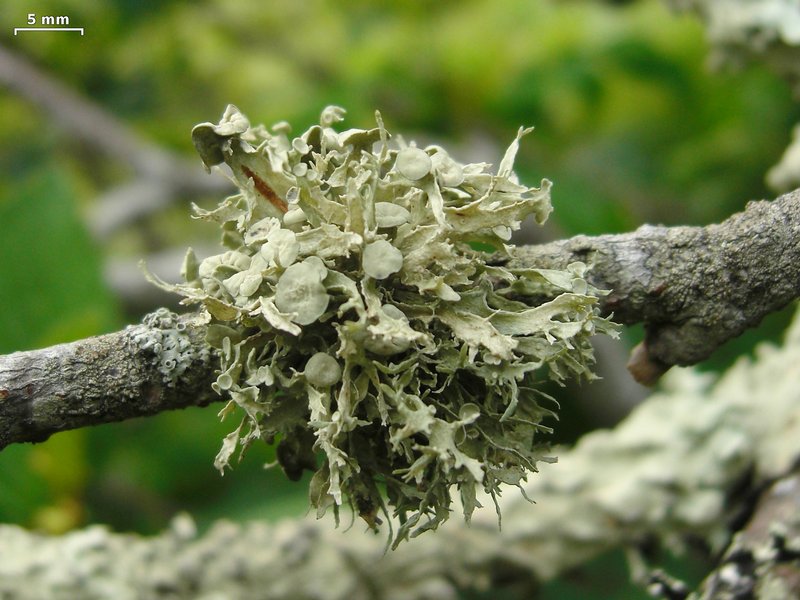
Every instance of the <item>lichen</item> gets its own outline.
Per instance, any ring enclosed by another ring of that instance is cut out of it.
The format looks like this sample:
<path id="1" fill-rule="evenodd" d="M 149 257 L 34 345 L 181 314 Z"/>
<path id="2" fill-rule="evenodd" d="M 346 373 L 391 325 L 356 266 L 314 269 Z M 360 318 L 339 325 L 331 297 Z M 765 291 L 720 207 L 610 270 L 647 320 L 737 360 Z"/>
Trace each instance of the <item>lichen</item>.
<path id="1" fill-rule="evenodd" d="M 165 308 L 161 308 L 143 317 L 142 323 L 147 327 L 144 329 L 138 328 L 132 338 L 134 342 L 141 351 L 151 355 L 153 361 L 162 377 L 162 382 L 169 387 L 175 387 L 192 363 L 197 360 L 204 362 L 209 360 L 209 350 L 205 348 L 198 349 L 197 345 L 192 343 L 188 336 L 185 323 L 174 313 Z"/>
<path id="2" fill-rule="evenodd" d="M 319 513 L 348 501 L 372 527 L 390 507 L 401 522 L 396 541 L 437 526 L 450 512 L 452 489 L 458 490 L 467 519 L 478 505 L 478 487 L 495 497 L 503 484 L 519 485 L 547 454 L 538 434 L 549 430 L 541 421 L 555 414 L 556 402 L 539 389 L 543 380 L 591 375 L 592 350 L 589 339 L 595 333 L 617 334 L 613 324 L 597 315 L 598 291 L 585 283 L 583 264 L 572 264 L 567 271 L 511 270 L 502 266 L 510 233 L 530 214 L 541 224 L 551 211 L 548 180 L 538 189 L 519 184 L 512 169 L 520 138 L 530 130 L 521 129 L 493 175 L 486 164 L 460 165 L 438 145 L 422 149 L 391 138 L 377 114 L 377 128 L 337 132 L 333 127 L 345 113 L 335 106 L 324 110 L 319 124 L 290 139 L 286 123 L 271 129 L 252 125 L 235 107 L 229 106 L 219 124 L 204 123 L 193 129 L 193 140 L 207 168 L 225 161 L 241 191 L 211 211 L 196 209 L 197 217 L 220 224 L 225 251 L 199 262 L 190 249 L 183 269 L 185 284 L 164 286 L 185 296 L 184 303 L 198 303 L 209 318 L 208 341 L 221 355 L 220 373 L 213 388 L 230 400 L 221 415 L 243 411 L 241 424 L 226 437 L 215 464 L 223 470 L 237 451 L 257 440 L 278 441 L 278 460 L 292 479 L 305 468 L 312 469 L 310 500 Z"/>

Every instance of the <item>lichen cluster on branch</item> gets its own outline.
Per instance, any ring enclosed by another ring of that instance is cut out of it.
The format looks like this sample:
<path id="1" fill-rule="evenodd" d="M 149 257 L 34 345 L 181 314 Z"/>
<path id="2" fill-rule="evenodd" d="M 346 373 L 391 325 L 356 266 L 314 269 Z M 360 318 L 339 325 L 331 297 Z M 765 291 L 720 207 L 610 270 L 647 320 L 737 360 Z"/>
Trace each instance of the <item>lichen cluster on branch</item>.
<path id="1" fill-rule="evenodd" d="M 597 290 L 586 284 L 580 262 L 563 271 L 536 269 L 510 270 L 487 260 L 507 253 L 510 234 L 530 214 L 541 224 L 551 210 L 547 180 L 537 189 L 519 184 L 512 170 L 520 138 L 530 130 L 521 129 L 493 175 L 486 164 L 458 164 L 441 146 L 420 147 L 389 135 L 377 113 L 377 128 L 335 131 L 345 112 L 336 106 L 324 109 L 319 124 L 292 138 L 287 124 L 253 127 L 235 107 L 229 106 L 219 124 L 204 123 L 193 129 L 193 141 L 207 167 L 227 162 L 241 191 L 211 211 L 196 209 L 197 217 L 220 224 L 226 251 L 198 262 L 190 248 L 182 272 L 187 283 L 167 287 L 185 296 L 184 303 L 199 303 L 208 316 L 208 341 L 222 356 L 215 391 L 230 398 L 221 415 L 243 410 L 242 423 L 226 437 L 215 464 L 222 471 L 237 450 L 256 440 L 279 441 L 277 457 L 287 475 L 297 479 L 305 468 L 313 471 L 310 498 L 319 513 L 348 501 L 372 527 L 379 523 L 378 512 L 389 513 L 382 491 L 401 524 L 396 541 L 435 527 L 448 516 L 453 485 L 457 488 L 467 519 L 478 504 L 478 486 L 495 497 L 502 484 L 519 485 L 546 455 L 536 433 L 549 430 L 541 421 L 552 414 L 557 403 L 536 387 L 542 380 L 591 375 L 591 334 L 616 332 L 613 324 L 597 315 Z"/>

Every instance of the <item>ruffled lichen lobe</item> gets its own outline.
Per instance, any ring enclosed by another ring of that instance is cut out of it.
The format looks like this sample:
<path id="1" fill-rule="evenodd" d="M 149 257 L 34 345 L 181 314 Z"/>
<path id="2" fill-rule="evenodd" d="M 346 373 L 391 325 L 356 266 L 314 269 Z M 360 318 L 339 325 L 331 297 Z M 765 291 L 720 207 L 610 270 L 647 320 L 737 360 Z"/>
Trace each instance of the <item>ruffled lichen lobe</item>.
<path id="1" fill-rule="evenodd" d="M 190 249 L 183 270 L 185 283 L 170 287 L 209 315 L 208 340 L 222 358 L 215 389 L 230 399 L 221 415 L 241 412 L 243 421 L 224 441 L 215 466 L 224 470 L 236 451 L 257 440 L 278 441 L 278 461 L 292 478 L 311 468 L 310 500 L 319 513 L 348 501 L 372 527 L 391 509 L 401 522 L 396 541 L 435 527 L 449 516 L 452 490 L 458 490 L 467 519 L 478 504 L 477 489 L 496 495 L 503 484 L 519 485 L 547 454 L 537 435 L 558 405 L 538 388 L 543 380 L 591 375 L 592 350 L 588 339 L 595 333 L 616 334 L 614 326 L 596 311 L 598 291 L 585 283 L 583 265 L 577 262 L 564 271 L 501 267 L 510 235 L 528 215 L 541 224 L 551 211 L 548 180 L 537 189 L 520 184 L 512 171 L 520 139 L 530 130 L 521 129 L 493 175 L 487 164 L 459 164 L 439 146 L 419 147 L 391 137 L 378 114 L 376 128 L 335 130 L 345 111 L 334 106 L 324 109 L 320 123 L 294 138 L 285 122 L 274 127 L 254 126 L 231 105 L 219 124 L 204 123 L 193 129 L 193 140 L 207 168 L 225 161 L 241 191 L 210 212 L 195 208 L 196 217 L 220 224 L 225 251 L 198 262 Z"/>

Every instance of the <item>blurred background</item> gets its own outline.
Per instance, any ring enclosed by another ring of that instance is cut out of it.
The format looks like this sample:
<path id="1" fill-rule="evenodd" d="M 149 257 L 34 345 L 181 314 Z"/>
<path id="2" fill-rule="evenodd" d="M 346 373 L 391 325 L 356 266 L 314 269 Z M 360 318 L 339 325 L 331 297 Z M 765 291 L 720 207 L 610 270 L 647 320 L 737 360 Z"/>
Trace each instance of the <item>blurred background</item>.
<path id="1" fill-rule="evenodd" d="M 371 127 L 378 108 L 390 129 L 423 143 L 441 143 L 463 161 L 497 162 L 521 124 L 537 128 L 523 143 L 516 165 L 520 179 L 534 186 L 543 178 L 552 179 L 554 212 L 544 230 L 522 232 L 521 241 L 634 230 L 643 223 L 708 224 L 742 209 L 748 200 L 775 196 L 763 178 L 785 149 L 800 112 L 786 84 L 762 67 L 710 73 L 702 25 L 692 17 L 672 15 L 659 0 L 612 2 L 569 0 L 309 0 L 237 1 L 71 0 L 32 2 L 5 0 L 0 7 L 0 353 L 41 347 L 116 330 L 161 305 L 175 302 L 145 282 L 136 265 L 141 257 L 162 276 L 175 281 L 185 246 L 214 249 L 217 234 L 206 224 L 189 219 L 190 201 L 209 208 L 231 191 L 221 174 L 205 175 L 188 134 L 195 123 L 218 120 L 227 103 L 234 103 L 255 123 L 290 122 L 298 133 L 317 121 L 322 107 L 335 103 L 348 109 L 345 127 Z M 214 406 L 58 435 L 40 446 L 12 446 L 0 453 L 0 520 L 54 533 L 100 521 L 120 531 L 156 532 L 178 511 L 188 511 L 203 528 L 216 518 L 269 519 L 306 514 L 306 487 L 262 466 L 273 459 L 272 449 L 253 447 L 236 469 L 221 478 L 211 464 L 230 423 L 219 423 Z M 605 381 L 554 391 L 564 408 L 553 440 L 567 443 L 588 429 L 611 425 L 645 394 L 624 373 L 625 345 L 603 345 L 599 350 Z M 625 586 L 625 561 L 614 555 L 544 591 L 542 597 L 579 598 L 594 569 L 606 579 L 607 597 L 637 597 Z M 788 318 L 786 311 L 720 351 L 707 369 L 721 369 L 762 339 L 776 339 Z M 74 32 L 12 32 L 27 23 L 28 15 L 68 17 L 70 27 L 84 27 L 85 35 Z M 641 332 L 627 331 L 625 344 L 635 343 Z"/>

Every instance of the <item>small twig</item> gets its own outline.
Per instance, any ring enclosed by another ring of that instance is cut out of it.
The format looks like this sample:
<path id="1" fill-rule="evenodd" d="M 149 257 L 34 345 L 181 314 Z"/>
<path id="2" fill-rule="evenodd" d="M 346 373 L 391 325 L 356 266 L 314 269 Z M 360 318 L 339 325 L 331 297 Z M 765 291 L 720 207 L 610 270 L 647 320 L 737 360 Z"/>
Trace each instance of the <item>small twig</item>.
<path id="1" fill-rule="evenodd" d="M 194 315 L 179 319 L 162 314 L 151 319 L 151 325 L 135 325 L 122 331 L 41 350 L 15 353 L 0 357 L 0 450 L 11 443 L 43 441 L 55 432 L 155 414 L 165 410 L 205 405 L 220 399 L 211 389 L 214 371 L 210 353 L 204 341 L 205 328 Z"/>

